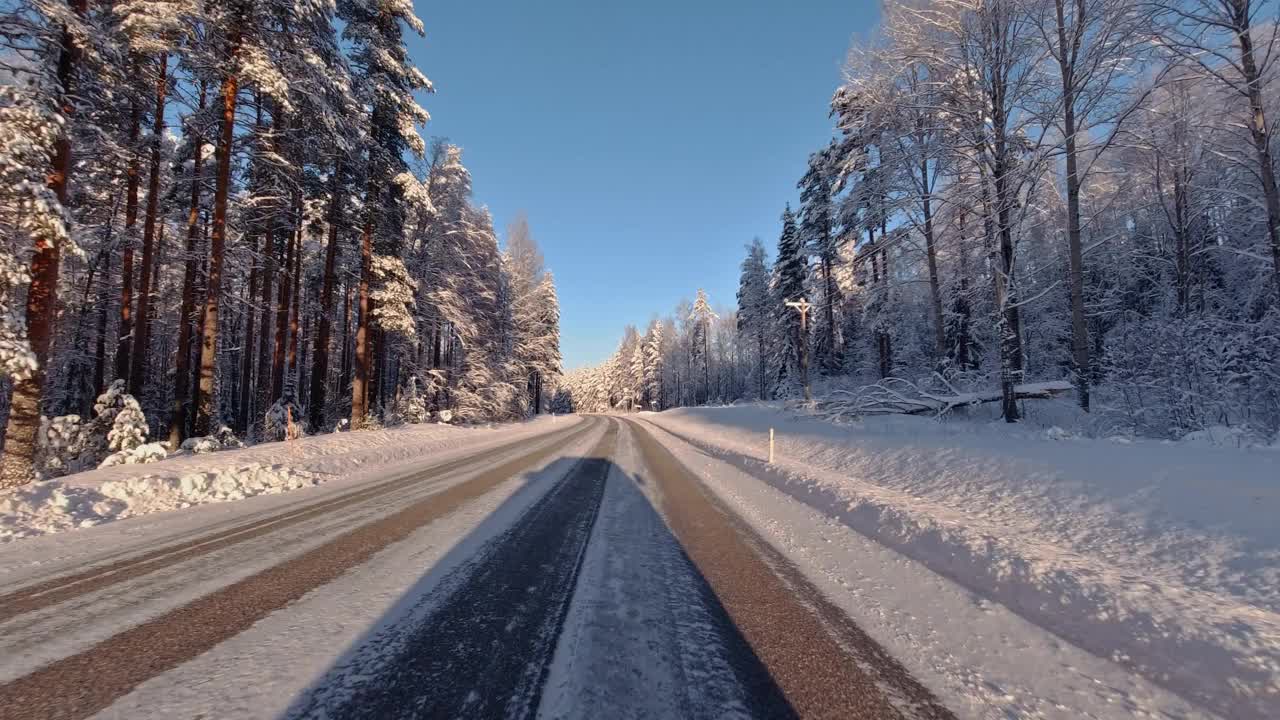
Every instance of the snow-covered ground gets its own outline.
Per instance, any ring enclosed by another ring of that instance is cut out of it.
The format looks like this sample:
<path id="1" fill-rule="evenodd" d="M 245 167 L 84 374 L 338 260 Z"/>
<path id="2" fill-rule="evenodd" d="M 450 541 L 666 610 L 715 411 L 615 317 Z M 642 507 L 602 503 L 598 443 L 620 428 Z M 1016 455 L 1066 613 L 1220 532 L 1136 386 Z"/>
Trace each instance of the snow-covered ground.
<path id="1" fill-rule="evenodd" d="M 1158 711 L 1195 715 L 1134 677 L 1135 673 L 1229 718 L 1280 718 L 1280 486 L 1280 453 L 1142 441 L 1083 440 L 1064 433 L 966 421 L 943 423 L 921 418 L 885 417 L 845 426 L 795 416 L 777 406 L 752 405 L 643 414 L 644 419 L 689 440 L 721 462 L 702 471 L 720 492 L 741 496 L 737 505 L 812 572 L 843 588 L 854 618 L 923 678 L 933 678 L 945 700 L 980 717 L 1009 712 L 1016 716 L 1118 716 L 1137 716 Z M 775 465 L 765 464 L 771 426 L 777 432 Z M 1041 627 L 1079 647 L 1038 636 Z M 875 547 L 893 549 L 889 555 L 869 555 Z"/>
<path id="2" fill-rule="evenodd" d="M 408 425 L 376 431 L 335 433 L 200 455 L 179 455 L 157 463 L 103 468 L 0 492 L 0 542 L 98 525 L 106 522 L 209 503 L 240 500 L 250 496 L 279 493 L 312 486 L 400 463 L 432 458 L 448 450 L 516 440 L 560 427 L 568 419 L 547 416 L 514 426 L 468 428 L 439 424 Z"/>

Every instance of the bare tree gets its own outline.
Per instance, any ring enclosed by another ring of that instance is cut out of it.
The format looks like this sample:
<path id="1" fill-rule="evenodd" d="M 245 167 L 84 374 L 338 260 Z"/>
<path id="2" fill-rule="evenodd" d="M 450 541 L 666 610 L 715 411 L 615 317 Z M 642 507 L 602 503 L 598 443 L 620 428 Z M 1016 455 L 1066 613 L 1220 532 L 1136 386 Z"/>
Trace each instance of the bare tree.
<path id="1" fill-rule="evenodd" d="M 1206 77 L 1214 80 L 1239 102 L 1235 104 L 1248 131 L 1255 157 L 1254 173 L 1260 185 L 1266 216 L 1266 235 L 1271 255 L 1275 302 L 1280 307 L 1280 188 L 1277 183 L 1270 138 L 1275 128 L 1266 118 L 1266 93 L 1280 33 L 1280 27 L 1271 19 L 1259 29 L 1257 19 L 1271 4 L 1266 0 L 1153 0 L 1152 5 L 1160 21 L 1156 29 L 1160 46 L 1173 56 L 1200 70 Z"/>
<path id="2" fill-rule="evenodd" d="M 1049 53 L 1048 63 L 1058 75 L 1058 87 L 1047 88 L 1041 100 L 1046 125 L 1055 126 L 1061 138 L 1061 153 L 1065 163 L 1066 231 L 1068 249 L 1073 365 L 1079 405 L 1086 411 L 1090 408 L 1090 347 L 1084 297 L 1081 193 L 1099 156 L 1110 146 L 1142 96 L 1130 92 L 1135 60 L 1149 23 L 1131 0 L 1043 0 L 1029 7 L 1029 17 Z"/>

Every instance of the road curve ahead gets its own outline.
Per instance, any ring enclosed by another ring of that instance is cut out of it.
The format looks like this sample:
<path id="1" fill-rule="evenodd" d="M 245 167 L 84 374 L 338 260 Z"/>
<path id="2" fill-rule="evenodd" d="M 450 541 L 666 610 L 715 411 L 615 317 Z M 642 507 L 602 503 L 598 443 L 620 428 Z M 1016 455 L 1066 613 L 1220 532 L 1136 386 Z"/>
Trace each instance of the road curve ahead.
<path id="1" fill-rule="evenodd" d="M 713 495 L 640 422 L 610 418 L 589 419 L 321 497 L 302 492 L 284 506 L 146 546 L 86 553 L 86 565 L 41 577 L 0 595 L 0 718 L 667 718 L 950 718 L 949 712 Z"/>

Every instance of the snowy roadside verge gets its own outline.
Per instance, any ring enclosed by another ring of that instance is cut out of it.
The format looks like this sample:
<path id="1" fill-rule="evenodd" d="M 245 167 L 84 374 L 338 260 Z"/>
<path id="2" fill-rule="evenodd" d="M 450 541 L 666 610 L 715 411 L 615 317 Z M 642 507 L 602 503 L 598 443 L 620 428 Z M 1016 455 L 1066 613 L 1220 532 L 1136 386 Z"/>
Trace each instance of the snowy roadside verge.
<path id="1" fill-rule="evenodd" d="M 960 718 L 1040 718 L 1051 720 L 1152 717 L 1204 720 L 1212 716 L 1128 670 L 1070 644 L 998 604 L 981 599 L 968 590 L 768 484 L 649 424 L 650 429 L 721 501 L 797 567 L 828 598 L 901 663 Z M 912 709 L 905 701 L 899 708 L 909 717 Z"/>
<path id="2" fill-rule="evenodd" d="M 97 525 L 111 521 L 209 503 L 233 501 L 257 495 L 281 493 L 312 486 L 375 467 L 420 459 L 458 448 L 508 441 L 565 427 L 564 420 L 546 417 L 520 424 L 470 429 L 446 425 L 408 425 L 384 430 L 312 436 L 289 442 L 266 443 L 243 449 L 208 454 L 178 456 L 158 463 L 103 468 L 0 492 L 0 543 Z"/>
<path id="3" fill-rule="evenodd" d="M 1280 508 L 1279 457 L 1273 452 L 1184 447 L 1142 442 L 1124 445 L 1101 441 L 1057 440 L 913 418 L 890 418 L 849 427 L 792 417 L 774 406 L 684 409 L 644 417 L 824 514 L 1095 654 L 1108 658 L 1227 716 L 1245 718 L 1276 717 L 1280 702 L 1280 524 L 1273 522 Z M 770 426 L 779 432 L 775 465 L 763 463 Z"/>

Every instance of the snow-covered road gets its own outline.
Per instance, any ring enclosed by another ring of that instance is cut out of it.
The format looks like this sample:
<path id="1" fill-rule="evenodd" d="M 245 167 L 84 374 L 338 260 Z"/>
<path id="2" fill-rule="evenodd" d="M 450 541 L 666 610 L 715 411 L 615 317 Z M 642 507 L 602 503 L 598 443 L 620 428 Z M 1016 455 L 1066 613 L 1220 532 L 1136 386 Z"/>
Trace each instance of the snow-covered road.
<path id="1" fill-rule="evenodd" d="M 503 431 L 410 463 L 367 467 L 361 477 L 300 491 L 161 513 L 9 543 L 0 558 L 0 718 L 217 718 L 392 717 L 689 718 L 1213 717 L 1145 680 L 1057 639 L 1002 608 L 975 601 L 956 586 L 823 516 L 754 477 L 645 421 L 596 417 Z M 867 611 L 909 613 L 907 622 L 883 623 Z"/>

